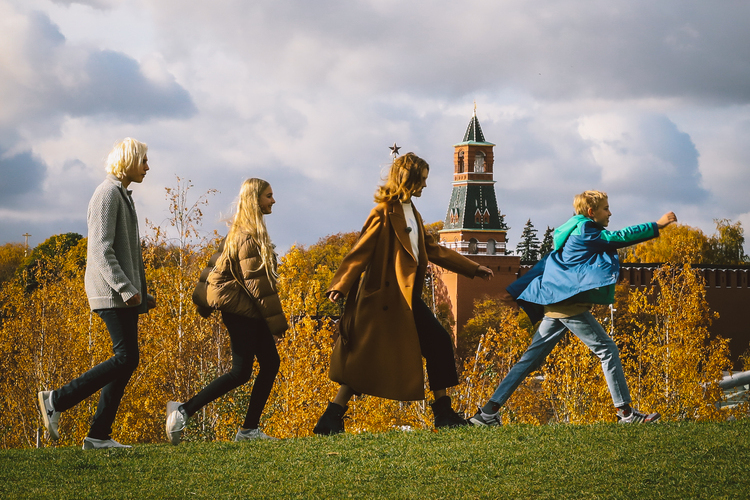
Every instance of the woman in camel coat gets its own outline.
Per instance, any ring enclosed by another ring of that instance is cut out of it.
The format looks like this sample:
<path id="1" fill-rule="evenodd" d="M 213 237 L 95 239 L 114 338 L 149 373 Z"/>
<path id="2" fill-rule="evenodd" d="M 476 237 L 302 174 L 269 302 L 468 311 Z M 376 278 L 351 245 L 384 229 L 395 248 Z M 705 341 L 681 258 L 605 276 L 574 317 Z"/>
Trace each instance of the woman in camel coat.
<path id="1" fill-rule="evenodd" d="M 411 152 L 395 159 L 385 183 L 377 189 L 375 200 L 378 204 L 371 212 L 356 243 L 339 268 L 327 292 L 333 302 L 347 295 L 345 310 L 340 323 L 340 335 L 334 347 L 331 360 L 330 378 L 341 385 L 336 397 L 316 425 L 314 433 L 326 435 L 343 432 L 343 416 L 349 399 L 356 394 L 367 394 L 401 401 L 425 399 L 422 358 L 426 358 L 428 378 L 436 402 L 432 404 L 436 427 L 464 425 L 465 421 L 452 410 L 446 389 L 458 384 L 451 337 L 420 298 L 429 261 L 456 273 L 471 277 L 477 276 L 492 277 L 492 271 L 453 251 L 439 245 L 424 230 L 421 216 L 411 203 L 412 197 L 420 197 L 430 169 L 426 162 Z"/>

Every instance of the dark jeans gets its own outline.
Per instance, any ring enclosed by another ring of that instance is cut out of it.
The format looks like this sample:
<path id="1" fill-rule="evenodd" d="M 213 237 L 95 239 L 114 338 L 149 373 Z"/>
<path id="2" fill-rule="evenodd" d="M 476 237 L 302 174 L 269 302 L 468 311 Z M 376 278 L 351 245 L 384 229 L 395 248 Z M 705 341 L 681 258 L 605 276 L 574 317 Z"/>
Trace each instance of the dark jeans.
<path id="1" fill-rule="evenodd" d="M 414 297 L 412 303 L 413 315 L 420 343 L 422 356 L 425 358 L 430 390 L 435 391 L 458 385 L 459 381 L 456 370 L 452 338 L 432 313 L 426 304 L 418 297 Z"/>
<path id="2" fill-rule="evenodd" d="M 254 383 L 245 420 L 242 427 L 246 429 L 257 428 L 263 410 L 270 395 L 280 364 L 280 360 L 274 339 L 264 319 L 250 318 L 222 311 L 222 319 L 229 333 L 232 353 L 232 367 L 230 371 L 214 380 L 194 397 L 182 406 L 184 412 L 190 417 L 204 406 L 237 387 L 248 382 L 251 378 L 254 359 L 258 359 L 259 371 Z"/>
<path id="3" fill-rule="evenodd" d="M 102 318 L 106 325 L 112 341 L 114 356 L 92 368 L 77 378 L 52 393 L 52 401 L 56 411 L 62 412 L 74 406 L 101 389 L 99 401 L 88 436 L 97 439 L 109 439 L 116 414 L 126 386 L 139 363 L 139 357 L 137 331 L 138 315 L 137 308 L 113 308 L 94 311 Z"/>

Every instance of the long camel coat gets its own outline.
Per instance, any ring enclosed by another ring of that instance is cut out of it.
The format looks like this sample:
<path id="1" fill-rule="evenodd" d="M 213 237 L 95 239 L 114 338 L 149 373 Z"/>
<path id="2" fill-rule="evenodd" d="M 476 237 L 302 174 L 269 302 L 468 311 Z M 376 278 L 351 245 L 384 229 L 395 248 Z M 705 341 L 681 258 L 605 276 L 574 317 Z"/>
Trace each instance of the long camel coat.
<path id="1" fill-rule="evenodd" d="M 371 212 L 357 241 L 336 272 L 328 291 L 337 291 L 347 296 L 345 308 L 340 324 L 340 335 L 333 348 L 330 371 L 330 380 L 347 385 L 357 392 L 400 401 L 420 400 L 425 398 L 421 350 L 412 310 L 413 293 L 420 295 L 425 278 L 428 260 L 448 270 L 473 278 L 480 265 L 455 252 L 437 244 L 432 236 L 425 233 L 422 218 L 414 207 L 414 214 L 418 222 L 420 258 L 418 263 L 414 257 L 402 205 L 396 201 L 380 203 Z"/>

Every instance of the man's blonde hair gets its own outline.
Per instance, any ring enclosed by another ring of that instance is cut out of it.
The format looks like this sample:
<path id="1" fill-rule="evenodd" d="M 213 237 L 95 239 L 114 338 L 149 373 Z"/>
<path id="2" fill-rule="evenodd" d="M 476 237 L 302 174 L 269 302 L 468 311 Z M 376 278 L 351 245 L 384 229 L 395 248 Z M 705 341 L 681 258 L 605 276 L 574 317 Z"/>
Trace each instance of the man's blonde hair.
<path id="1" fill-rule="evenodd" d="M 574 210 L 577 215 L 581 215 L 588 216 L 588 209 L 596 210 L 598 208 L 608 199 L 608 195 L 605 192 L 593 190 L 587 190 L 580 194 L 576 195 L 573 202 Z"/>
<path id="2" fill-rule="evenodd" d="M 108 156 L 106 163 L 106 172 L 115 175 L 118 179 L 122 180 L 130 168 L 141 165 L 149 147 L 145 144 L 129 137 L 116 144 Z"/>

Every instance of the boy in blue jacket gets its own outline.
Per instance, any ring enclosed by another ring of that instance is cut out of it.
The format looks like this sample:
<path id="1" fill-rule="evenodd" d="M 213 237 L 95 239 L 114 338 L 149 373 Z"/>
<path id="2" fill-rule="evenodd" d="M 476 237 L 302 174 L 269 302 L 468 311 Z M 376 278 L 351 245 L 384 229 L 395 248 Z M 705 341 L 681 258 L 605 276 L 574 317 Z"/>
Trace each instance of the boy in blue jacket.
<path id="1" fill-rule="evenodd" d="M 619 271 L 618 249 L 657 237 L 661 229 L 678 220 L 673 212 L 666 213 L 656 222 L 635 225 L 611 232 L 606 230 L 611 214 L 606 193 L 598 191 L 586 191 L 575 197 L 573 205 L 577 214 L 554 232 L 554 250 L 530 271 L 506 289 L 536 323 L 543 311 L 544 317 L 527 350 L 501 382 L 491 398 L 469 421 L 477 426 L 492 426 L 501 425 L 499 410 L 529 373 L 539 368 L 568 329 L 600 358 L 605 377 L 620 423 L 656 422 L 660 417 L 659 413 L 644 414 L 630 407 L 631 400 L 621 363 L 617 346 L 589 311 L 594 304 L 612 304 Z"/>

